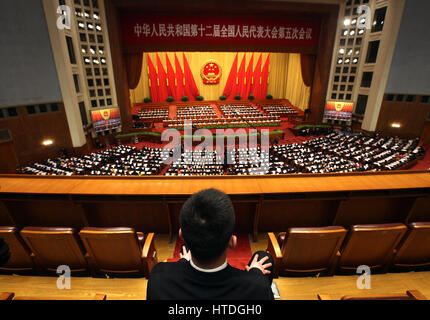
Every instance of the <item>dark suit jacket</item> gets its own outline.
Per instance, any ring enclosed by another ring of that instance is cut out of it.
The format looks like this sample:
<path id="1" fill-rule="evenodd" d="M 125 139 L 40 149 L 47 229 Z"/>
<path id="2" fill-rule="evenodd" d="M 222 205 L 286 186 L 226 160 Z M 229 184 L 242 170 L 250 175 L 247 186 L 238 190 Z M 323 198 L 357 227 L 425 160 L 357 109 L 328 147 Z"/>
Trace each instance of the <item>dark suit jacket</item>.
<path id="1" fill-rule="evenodd" d="M 182 259 L 177 262 L 159 263 L 152 269 L 147 286 L 147 299 L 150 300 L 273 300 L 274 298 L 269 280 L 260 270 L 253 268 L 249 272 L 232 267 L 229 265 L 224 269 L 220 271 L 212 273 L 207 273 L 196 270 L 187 260 Z"/>

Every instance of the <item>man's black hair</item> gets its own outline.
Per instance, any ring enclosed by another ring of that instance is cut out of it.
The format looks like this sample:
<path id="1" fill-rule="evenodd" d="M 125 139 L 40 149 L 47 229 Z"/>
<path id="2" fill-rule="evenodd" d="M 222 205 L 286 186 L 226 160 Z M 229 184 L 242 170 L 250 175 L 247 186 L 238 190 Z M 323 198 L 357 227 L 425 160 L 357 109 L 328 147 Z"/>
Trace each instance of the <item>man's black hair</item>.
<path id="1" fill-rule="evenodd" d="M 181 210 L 180 217 L 180 225 L 185 243 L 191 252 L 192 256 L 200 263 L 209 263 L 216 260 L 226 249 L 233 232 L 235 224 L 235 219 L 234 208 L 228 195 L 216 189 L 207 189 L 194 194 L 186 201 Z"/>
<path id="2" fill-rule="evenodd" d="M 10 257 L 10 253 L 8 245 L 1 237 L 0 240 L 0 266 L 6 264 Z"/>

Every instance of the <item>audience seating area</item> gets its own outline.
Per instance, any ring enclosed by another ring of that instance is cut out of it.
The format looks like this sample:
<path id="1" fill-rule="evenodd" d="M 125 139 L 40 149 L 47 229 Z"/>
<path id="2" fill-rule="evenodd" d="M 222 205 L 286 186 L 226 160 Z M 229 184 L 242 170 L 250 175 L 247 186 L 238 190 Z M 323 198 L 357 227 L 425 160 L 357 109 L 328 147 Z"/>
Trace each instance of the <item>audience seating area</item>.
<path id="1" fill-rule="evenodd" d="M 169 112 L 168 108 L 158 108 L 156 109 L 141 109 L 137 112 L 137 116 L 139 120 L 150 121 L 161 121 L 169 118 Z"/>
<path id="2" fill-rule="evenodd" d="M 285 232 L 277 234 L 272 233 L 268 234 L 269 241 L 267 251 L 271 253 L 275 261 L 274 276 L 282 275 L 319 273 L 327 275 L 350 273 L 355 273 L 359 265 L 367 265 L 374 272 L 386 272 L 390 270 L 401 270 L 407 268 L 417 268 L 430 266 L 430 223 L 411 223 L 408 227 L 400 223 L 365 225 L 352 225 L 348 230 L 340 226 L 336 226 L 312 228 L 290 228 Z"/>
<path id="3" fill-rule="evenodd" d="M 43 175 L 111 175 L 115 176 L 126 175 L 156 175 L 162 173 L 166 166 L 168 175 L 195 174 L 199 172 L 210 174 L 257 175 L 272 174 L 270 175 L 297 173 L 339 173 L 406 169 L 424 156 L 425 152 L 424 148 L 419 145 L 419 139 L 398 139 L 391 137 L 371 137 L 360 134 L 334 132 L 328 135 L 320 137 L 301 143 L 271 146 L 269 150 L 262 152 L 260 147 L 236 149 L 228 150 L 229 157 L 228 166 L 208 166 L 203 163 L 192 163 L 187 150 L 175 163 L 166 163 L 168 156 L 172 154 L 172 150 L 144 147 L 140 150 L 133 146 L 122 145 L 80 157 L 48 159 L 46 161 L 19 168 L 17 173 Z M 224 164 L 223 156 L 218 155 L 218 165 Z"/>
<path id="4" fill-rule="evenodd" d="M 298 112 L 293 108 L 289 106 L 285 105 L 264 105 L 260 107 L 268 114 L 273 116 L 282 117 L 288 117 L 297 116 Z"/>
<path id="5" fill-rule="evenodd" d="M 109 275 L 118 276 L 148 276 L 153 266 L 158 262 L 153 233 L 144 234 L 136 231 L 132 228 L 98 228 L 86 227 L 79 232 L 73 228 L 26 227 L 19 231 L 14 227 L 0 227 L 0 236 L 10 245 L 11 258 L 4 266 L 0 267 L 0 272 L 12 273 L 17 272 L 23 272 L 41 274 L 55 274 L 58 266 L 63 265 L 69 266 L 72 274 L 99 276 Z"/>
<path id="6" fill-rule="evenodd" d="M 221 106 L 219 107 L 223 115 L 219 118 L 212 106 L 191 106 L 177 109 L 177 114 L 175 119 L 167 119 L 163 120 L 163 127 L 183 129 L 185 124 L 187 121 L 192 123 L 193 128 L 220 127 L 226 126 L 243 127 L 249 126 L 249 124 L 256 126 L 276 126 L 280 125 L 279 117 L 272 115 L 264 115 L 256 108 L 252 106 Z"/>
<path id="7" fill-rule="evenodd" d="M 217 115 L 214 110 L 212 106 L 208 105 L 200 105 L 198 106 L 190 106 L 178 108 L 177 111 L 176 118 L 179 119 L 190 119 L 207 118 L 205 119 L 212 118 L 217 118 Z"/>
<path id="8" fill-rule="evenodd" d="M 122 145 L 80 157 L 62 158 L 49 159 L 43 162 L 19 168 L 18 173 L 26 174 L 45 175 L 109 175 L 113 176 L 118 175 L 131 175 L 138 176 L 159 174 L 164 167 L 164 162 L 168 155 L 162 148 L 150 148 L 144 147 L 140 150 L 134 147 Z"/>
<path id="9" fill-rule="evenodd" d="M 225 167 L 217 150 L 185 150 L 178 159 L 173 162 L 173 163 L 168 169 L 165 175 L 168 176 L 186 176 L 199 175 L 203 176 L 212 175 L 224 175 Z"/>

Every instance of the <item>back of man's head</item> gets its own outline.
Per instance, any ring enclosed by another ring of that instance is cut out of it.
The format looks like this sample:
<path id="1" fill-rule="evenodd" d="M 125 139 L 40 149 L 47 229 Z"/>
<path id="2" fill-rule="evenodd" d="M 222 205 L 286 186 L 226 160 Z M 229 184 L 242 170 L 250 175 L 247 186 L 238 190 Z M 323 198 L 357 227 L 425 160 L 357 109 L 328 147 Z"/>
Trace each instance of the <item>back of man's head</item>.
<path id="1" fill-rule="evenodd" d="M 201 263 L 210 263 L 220 257 L 222 253 L 226 250 L 234 229 L 235 223 L 235 216 L 233 207 L 230 198 L 224 193 L 215 189 L 207 189 L 199 192 L 193 195 L 186 201 L 181 210 L 180 217 L 180 225 L 185 243 L 188 247 L 194 259 Z"/>

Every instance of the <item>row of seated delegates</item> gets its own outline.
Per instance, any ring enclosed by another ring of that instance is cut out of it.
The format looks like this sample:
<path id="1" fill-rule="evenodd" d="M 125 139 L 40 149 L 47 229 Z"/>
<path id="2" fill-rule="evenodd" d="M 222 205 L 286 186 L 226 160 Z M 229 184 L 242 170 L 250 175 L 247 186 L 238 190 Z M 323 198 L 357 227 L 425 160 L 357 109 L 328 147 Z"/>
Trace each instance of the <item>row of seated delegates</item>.
<path id="1" fill-rule="evenodd" d="M 49 159 L 41 163 L 37 163 L 18 169 L 19 174 L 20 173 L 42 175 L 85 175 L 90 174 L 93 169 L 105 165 L 105 164 L 114 162 L 120 158 L 126 156 L 137 149 L 135 147 L 127 146 L 118 146 L 112 148 L 89 154 L 84 156 L 67 158 L 61 158 Z"/>
<path id="2" fill-rule="evenodd" d="M 223 175 L 225 170 L 224 162 L 222 160 L 220 155 L 217 150 L 185 150 L 178 159 L 175 160 L 167 170 L 165 176 L 173 176 L 212 175 Z"/>
<path id="3" fill-rule="evenodd" d="M 333 128 L 331 127 L 321 127 L 314 126 L 310 127 L 305 127 L 301 129 L 298 133 L 299 136 L 305 136 L 326 135 L 330 134 L 333 132 Z"/>
<path id="4" fill-rule="evenodd" d="M 273 115 L 281 117 L 296 115 L 299 113 L 294 109 L 286 105 L 264 105 L 262 106 L 261 106 L 265 112 L 266 112 L 270 115 Z"/>
<path id="5" fill-rule="evenodd" d="M 169 127 L 174 127 L 183 126 L 188 121 L 194 126 L 220 125 L 239 124 L 244 124 L 248 123 L 257 124 L 276 124 L 280 122 L 278 117 L 264 116 L 260 117 L 243 117 L 241 118 L 237 117 L 221 118 L 213 119 L 215 118 L 202 119 L 192 120 L 194 119 L 172 120 L 166 120 L 162 122 Z"/>
<path id="6" fill-rule="evenodd" d="M 142 129 L 146 129 L 151 127 L 151 122 L 140 122 L 134 121 L 132 126 L 134 127 L 132 128 Z"/>
<path id="7" fill-rule="evenodd" d="M 219 107 L 225 117 L 229 117 L 229 116 L 234 118 L 238 116 L 237 115 L 238 113 L 241 117 L 252 116 L 264 116 L 262 112 L 260 110 L 253 106 L 239 105 L 223 105 Z"/>
<path id="8" fill-rule="evenodd" d="M 418 158 L 423 156 L 424 152 L 423 148 L 418 146 L 419 140 L 417 139 L 403 140 L 390 137 L 370 137 L 359 134 L 349 135 L 342 133 L 333 133 L 328 136 L 314 139 L 303 144 L 319 152 L 329 155 L 336 155 L 352 161 L 358 164 L 359 171 L 376 170 L 376 171 L 385 170 L 392 170 L 397 169 L 413 161 Z M 402 150 L 407 151 L 406 153 L 398 152 Z"/>
<path id="9" fill-rule="evenodd" d="M 217 117 L 217 115 L 211 106 L 187 106 L 189 107 L 178 108 L 177 111 L 176 118 L 183 119 L 181 118 L 193 119 L 191 118 L 203 117 L 208 118 Z"/>
<path id="10" fill-rule="evenodd" d="M 169 115 L 169 112 L 167 108 L 163 108 L 161 109 L 145 109 L 139 110 L 137 114 L 139 119 L 141 120 L 152 119 L 167 119 Z"/>
<path id="11" fill-rule="evenodd" d="M 218 125 L 226 125 L 230 123 L 225 119 L 204 118 L 201 119 L 193 120 L 194 119 L 190 119 L 176 120 L 178 119 L 164 121 L 165 125 L 166 123 L 168 127 L 183 127 L 187 121 L 188 122 L 193 126 Z"/>
<path id="12" fill-rule="evenodd" d="M 161 148 L 152 148 L 144 147 L 140 150 L 135 150 L 130 154 L 114 161 L 114 163 L 108 163 L 101 167 L 95 168 L 91 171 L 90 175 L 112 175 L 110 176 L 125 175 L 139 176 L 148 175 L 159 175 L 166 165 L 166 161 L 172 152 Z"/>
<path id="13" fill-rule="evenodd" d="M 270 164 L 269 151 L 265 150 L 259 146 L 257 147 L 232 149 L 228 151 L 228 162 L 230 165 L 229 174 L 242 175 L 264 175 L 269 173 L 270 168 Z"/>
<path id="14" fill-rule="evenodd" d="M 364 146 L 365 153 L 365 157 L 362 157 L 362 161 L 368 164 L 378 162 L 378 163 L 387 162 L 383 160 L 386 159 L 392 162 L 396 162 L 401 159 L 404 159 L 400 162 L 405 164 L 419 158 L 423 157 L 425 152 L 424 148 L 419 145 L 419 139 L 401 139 L 394 137 L 384 137 L 376 136 L 376 138 L 370 138 L 359 134 L 361 135 L 357 135 L 359 148 Z"/>
<path id="15" fill-rule="evenodd" d="M 287 168 L 292 168 L 290 173 L 298 172 L 299 173 L 319 173 L 342 172 L 349 172 L 362 171 L 364 168 L 353 162 L 338 156 L 331 155 L 320 153 L 309 147 L 304 144 L 291 144 L 289 145 L 278 145 L 272 147 L 272 152 L 273 154 L 279 162 L 285 161 Z"/>

